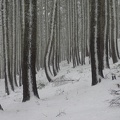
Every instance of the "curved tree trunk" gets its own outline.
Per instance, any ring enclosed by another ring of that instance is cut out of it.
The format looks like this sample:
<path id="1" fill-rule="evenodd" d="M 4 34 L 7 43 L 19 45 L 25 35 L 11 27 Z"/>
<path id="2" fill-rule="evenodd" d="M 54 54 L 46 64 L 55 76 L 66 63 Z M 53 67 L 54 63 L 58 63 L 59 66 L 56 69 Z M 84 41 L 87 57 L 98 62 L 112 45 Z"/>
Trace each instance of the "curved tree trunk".
<path id="1" fill-rule="evenodd" d="M 45 64 L 44 68 L 45 66 L 45 71 L 48 81 L 51 82 L 53 81 L 54 77 L 51 73 L 49 68 L 50 64 L 49 65 L 50 61 L 49 63 L 50 60 L 52 48 L 54 40 L 53 36 L 54 37 L 55 22 L 56 11 L 57 5 L 57 0 L 54 0 L 54 3 L 53 10 L 51 23 L 50 36 L 48 43 L 48 47 L 47 45 L 44 61 L 44 66 Z"/>

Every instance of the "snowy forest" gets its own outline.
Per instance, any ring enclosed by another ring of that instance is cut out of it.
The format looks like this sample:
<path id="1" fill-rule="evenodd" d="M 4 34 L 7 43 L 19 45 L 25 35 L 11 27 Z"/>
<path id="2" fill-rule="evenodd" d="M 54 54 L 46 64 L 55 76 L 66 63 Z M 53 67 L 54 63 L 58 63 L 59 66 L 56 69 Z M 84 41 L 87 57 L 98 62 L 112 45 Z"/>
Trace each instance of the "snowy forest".
<path id="1" fill-rule="evenodd" d="M 0 0 L 0 119 L 3 120 L 74 120 L 120 120 L 120 0 Z"/>

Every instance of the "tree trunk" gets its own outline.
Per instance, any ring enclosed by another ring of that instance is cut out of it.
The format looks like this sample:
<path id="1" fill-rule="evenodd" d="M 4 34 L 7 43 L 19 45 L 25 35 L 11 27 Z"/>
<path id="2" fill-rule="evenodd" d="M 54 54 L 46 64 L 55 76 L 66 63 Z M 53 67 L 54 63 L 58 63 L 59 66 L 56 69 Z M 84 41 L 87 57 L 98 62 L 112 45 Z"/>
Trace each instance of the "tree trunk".
<path id="1" fill-rule="evenodd" d="M 113 63 L 114 63 L 118 62 L 118 58 L 116 48 L 116 43 L 117 45 L 116 41 L 117 37 L 116 39 L 116 18 L 115 9 L 115 5 L 114 0 L 110 0 L 110 4 L 111 14 L 111 48 Z"/>
<path id="2" fill-rule="evenodd" d="M 9 45 L 8 30 L 8 0 L 2 0 L 2 23 L 3 27 L 2 25 L 3 33 L 3 44 L 4 58 L 4 67 L 5 81 L 5 90 L 8 95 L 9 95 L 11 91 L 14 91 L 14 89 L 12 81 L 10 75 L 10 66 L 9 51 Z"/>
<path id="3" fill-rule="evenodd" d="M 37 26 L 36 22 L 37 24 L 37 12 L 36 14 L 37 10 L 37 4 L 36 6 L 37 2 L 34 0 L 29 0 L 25 1 L 25 31 L 24 42 L 23 63 L 22 70 L 23 76 L 22 74 L 23 86 L 23 102 L 29 101 L 32 96 L 37 96 L 35 97 L 39 98 L 38 91 L 37 93 L 36 77 L 36 71 L 35 67 L 36 57 L 36 38 Z"/>
<path id="4" fill-rule="evenodd" d="M 4 111 L 3 110 L 3 109 L 0 103 L 0 110 Z"/>
<path id="5" fill-rule="evenodd" d="M 50 69 L 49 68 L 50 64 L 50 60 L 52 48 L 54 40 L 53 36 L 54 38 L 54 34 L 55 24 L 56 10 L 57 6 L 57 2 L 58 1 L 54 0 L 54 3 L 53 10 L 51 23 L 50 36 L 48 43 L 48 47 L 47 45 L 45 56 L 44 61 L 45 66 L 43 67 L 45 67 L 45 71 L 47 78 L 49 82 L 52 82 L 54 78 L 52 74 L 51 73 Z"/>
<path id="6" fill-rule="evenodd" d="M 90 1 L 91 3 L 91 26 L 90 37 L 91 35 L 90 40 L 90 45 L 91 59 L 91 64 L 92 78 L 92 85 L 96 85 L 98 83 L 99 79 L 98 63 L 98 53 L 97 49 L 98 35 L 98 0 L 92 0 Z"/>
<path id="7" fill-rule="evenodd" d="M 109 44 L 109 0 L 105 0 L 105 24 L 104 37 L 104 67 L 106 68 L 110 68 L 109 63 L 109 48 L 108 50 Z"/>

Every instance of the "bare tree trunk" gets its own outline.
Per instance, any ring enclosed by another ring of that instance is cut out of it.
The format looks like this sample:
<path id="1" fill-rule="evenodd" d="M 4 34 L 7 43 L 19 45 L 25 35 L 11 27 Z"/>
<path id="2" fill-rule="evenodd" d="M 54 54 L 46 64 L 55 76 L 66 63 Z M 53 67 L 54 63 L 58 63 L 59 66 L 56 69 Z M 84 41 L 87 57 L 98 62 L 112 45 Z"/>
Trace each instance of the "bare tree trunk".
<path id="1" fill-rule="evenodd" d="M 51 73 L 49 68 L 50 64 L 49 65 L 50 61 L 51 53 L 54 40 L 53 41 L 54 37 L 53 39 L 54 36 L 55 22 L 56 10 L 57 6 L 57 2 L 58 1 L 54 0 L 54 3 L 52 17 L 51 26 L 50 33 L 50 37 L 48 42 L 48 46 L 47 46 L 44 60 L 45 67 L 45 71 L 47 78 L 49 82 L 52 82 L 54 78 L 52 74 Z"/>
<path id="2" fill-rule="evenodd" d="M 37 93 L 36 76 L 36 71 L 35 67 L 36 57 L 36 41 L 37 37 L 36 39 L 37 25 L 37 2 L 34 0 L 28 0 L 26 1 L 25 2 L 25 29 L 24 44 L 24 48 L 23 63 L 22 70 L 23 76 L 22 74 L 23 86 L 23 102 L 25 102 L 31 99 L 31 97 L 35 96 L 35 97 L 39 98 L 38 91 Z"/>
<path id="3" fill-rule="evenodd" d="M 104 67 L 106 68 L 110 68 L 109 63 L 109 54 L 108 50 L 109 52 L 108 46 L 109 48 L 109 0 L 105 0 L 105 24 L 104 37 Z"/>
<path id="4" fill-rule="evenodd" d="M 22 83 L 22 67 L 23 59 L 23 55 L 24 41 L 24 31 L 25 27 L 23 26 L 25 26 L 24 21 L 24 1 L 22 0 L 19 1 L 20 11 L 20 28 L 21 38 L 20 36 L 21 40 L 19 41 L 21 41 L 20 45 L 21 43 L 20 48 L 21 46 L 20 50 L 21 48 L 20 54 L 21 58 L 20 56 L 21 60 L 20 63 L 21 61 L 20 65 L 20 69 L 19 72 L 20 70 L 19 74 L 20 72 L 19 77 L 19 84 L 21 87 Z"/>
<path id="5" fill-rule="evenodd" d="M 9 59 L 10 61 L 9 56 L 9 51 L 8 53 L 9 48 L 9 44 L 8 31 L 8 0 L 2 0 L 2 23 L 3 27 L 2 25 L 3 29 L 3 44 L 4 58 L 4 66 L 5 72 L 4 70 L 5 76 L 5 90 L 8 95 L 10 94 L 11 90 L 14 91 L 14 89 L 12 81 L 10 75 L 10 63 Z"/>
<path id="6" fill-rule="evenodd" d="M 12 6 L 13 12 L 12 25 L 13 26 L 12 29 L 12 34 L 13 38 L 12 36 L 13 42 L 12 51 L 13 49 L 12 54 L 12 75 L 13 83 L 14 87 L 19 85 L 17 85 L 16 74 L 16 37 L 17 39 L 16 34 L 17 36 L 16 31 L 16 1 L 14 0 L 12 0 Z"/>
<path id="7" fill-rule="evenodd" d="M 114 0 L 110 0 L 110 4 L 111 14 L 111 48 L 113 63 L 114 63 L 118 62 L 118 58 L 116 50 L 116 18 L 115 9 L 115 5 Z"/>
<path id="8" fill-rule="evenodd" d="M 97 49 L 98 35 L 98 1 L 100 0 L 93 0 L 89 1 L 91 2 L 91 28 L 90 37 L 91 35 L 90 40 L 90 44 L 91 58 L 91 64 L 92 78 L 92 85 L 96 85 L 99 81 L 99 72 L 98 68 L 99 70 L 98 65 L 98 53 Z"/>
<path id="9" fill-rule="evenodd" d="M 104 63 L 103 65 L 104 50 L 104 34 L 105 20 L 105 1 L 103 0 L 99 1 L 98 0 L 98 5 L 99 3 L 98 8 L 98 41 L 97 45 L 98 53 L 98 60 L 99 74 L 101 77 L 105 77 L 103 75 L 103 67 Z"/>

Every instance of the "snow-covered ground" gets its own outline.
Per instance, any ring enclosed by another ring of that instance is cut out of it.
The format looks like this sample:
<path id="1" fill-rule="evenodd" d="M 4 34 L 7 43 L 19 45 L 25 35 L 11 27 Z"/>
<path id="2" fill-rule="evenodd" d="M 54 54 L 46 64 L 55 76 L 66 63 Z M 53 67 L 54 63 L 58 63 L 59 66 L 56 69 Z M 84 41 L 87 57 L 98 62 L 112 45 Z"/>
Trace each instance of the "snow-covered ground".
<path id="1" fill-rule="evenodd" d="M 66 62 L 62 62 L 61 65 L 61 70 L 59 74 L 59 78 L 56 82 L 48 84 L 44 71 L 42 69 L 37 75 L 37 80 L 39 91 L 40 100 L 33 98 L 32 98 L 30 102 L 22 103 L 22 88 L 18 88 L 15 92 L 8 96 L 4 94 L 4 80 L 0 80 L 0 105 L 1 103 L 5 111 L 0 111 L 0 120 L 120 120 L 120 107 L 114 106 L 110 106 L 110 101 L 114 98 L 118 96 L 119 95 L 115 95 L 111 94 L 112 89 L 113 90 L 120 90 L 120 89 L 117 84 L 120 84 L 120 62 L 112 66 L 111 70 L 106 70 L 104 71 L 105 75 L 105 79 L 103 79 L 101 83 L 95 86 L 91 86 L 91 74 L 90 65 L 80 66 L 79 66 L 74 69 L 73 70 L 72 65 L 68 65 Z M 115 80 L 111 80 L 111 73 L 115 73 L 117 77 L 117 79 Z M 43 88 L 41 90 L 40 84 Z"/>

